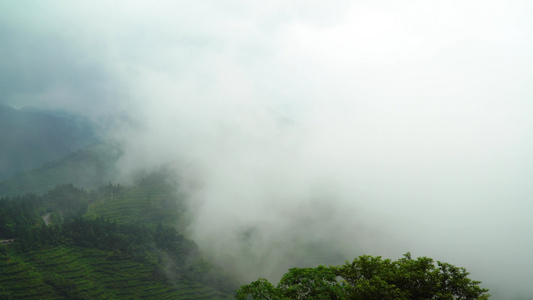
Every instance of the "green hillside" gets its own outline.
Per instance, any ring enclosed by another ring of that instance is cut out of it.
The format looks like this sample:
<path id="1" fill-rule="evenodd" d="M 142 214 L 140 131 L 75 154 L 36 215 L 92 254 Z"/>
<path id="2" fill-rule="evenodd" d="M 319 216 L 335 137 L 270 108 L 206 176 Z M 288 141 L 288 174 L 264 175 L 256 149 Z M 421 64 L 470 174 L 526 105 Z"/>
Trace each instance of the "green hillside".
<path id="1" fill-rule="evenodd" d="M 87 217 L 102 217 L 111 221 L 115 221 L 121 223 L 133 223 L 150 224 L 163 223 L 169 225 L 176 225 L 183 210 L 182 201 L 176 194 L 175 188 L 166 184 L 155 184 L 153 185 L 139 185 L 131 187 L 127 187 L 118 185 L 109 185 L 100 187 L 98 199 L 90 204 L 88 207 Z"/>
<path id="2" fill-rule="evenodd" d="M 22 255 L 3 255 L 0 259 L 0 283 L 2 287 L 0 294 L 2 298 L 64 299 L 133 299 L 137 298 L 158 299 L 198 299 L 229 298 L 226 294 L 194 281 L 183 279 L 171 282 L 156 272 L 156 266 L 152 264 L 142 263 L 126 259 L 114 260 L 112 252 L 78 247 L 59 246 L 40 250 L 31 251 Z"/>
<path id="3" fill-rule="evenodd" d="M 42 195 L 30 194 L 10 199 L 6 198 L 0 200 L 0 239 L 16 239 L 9 244 L 0 246 L 0 299 L 135 299 L 139 298 L 154 299 L 217 299 L 232 298 L 237 284 L 218 267 L 203 258 L 196 244 L 177 232 L 183 213 L 182 199 L 166 181 L 167 174 L 159 173 L 144 177 L 136 186 L 125 186 L 108 184 L 92 190 L 79 189 L 70 184 L 58 186 Z"/>

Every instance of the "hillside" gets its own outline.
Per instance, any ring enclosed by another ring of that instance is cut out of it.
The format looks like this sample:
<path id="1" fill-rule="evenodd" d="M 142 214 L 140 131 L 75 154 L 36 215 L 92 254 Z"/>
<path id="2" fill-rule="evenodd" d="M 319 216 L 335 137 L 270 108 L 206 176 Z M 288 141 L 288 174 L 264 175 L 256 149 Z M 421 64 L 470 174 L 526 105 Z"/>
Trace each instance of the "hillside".
<path id="1" fill-rule="evenodd" d="M 99 142 L 87 146 L 69 154 L 56 161 L 48 162 L 38 167 L 19 172 L 7 179 L 0 181 L 0 197 L 10 197 L 19 196 L 28 193 L 33 193 L 42 194 L 52 189 L 59 184 L 73 184 L 78 187 L 89 188 L 97 187 L 113 180 L 116 174 L 115 164 L 121 153 L 120 149 L 112 143 L 108 142 Z"/>
<path id="2" fill-rule="evenodd" d="M 60 185 L 42 195 L 29 194 L 11 199 L 5 198 L 0 200 L 0 239 L 16 239 L 12 243 L 0 246 L 0 299 L 126 299 L 139 298 L 162 299 L 218 299 L 231 298 L 237 285 L 219 268 L 203 258 L 196 244 L 178 233 L 176 229 L 183 218 L 182 198 L 175 193 L 175 188 L 165 183 L 165 175 L 152 174 L 133 186 L 125 186 L 108 184 L 88 191 L 70 185 Z M 51 223 L 45 225 L 44 216 L 48 216 Z"/>
<path id="3" fill-rule="evenodd" d="M 59 246 L 29 252 L 23 255 L 0 255 L 0 283 L 3 287 L 0 291 L 0 298 L 4 299 L 8 298 L 18 299 L 22 298 L 45 299 L 55 298 L 74 299 L 127 299 L 138 298 L 161 299 L 201 299 L 228 298 L 229 296 L 213 288 L 185 278 L 175 282 L 169 282 L 164 275 L 156 272 L 154 264 L 133 261 L 128 259 L 110 259 L 114 252 L 78 247 Z"/>

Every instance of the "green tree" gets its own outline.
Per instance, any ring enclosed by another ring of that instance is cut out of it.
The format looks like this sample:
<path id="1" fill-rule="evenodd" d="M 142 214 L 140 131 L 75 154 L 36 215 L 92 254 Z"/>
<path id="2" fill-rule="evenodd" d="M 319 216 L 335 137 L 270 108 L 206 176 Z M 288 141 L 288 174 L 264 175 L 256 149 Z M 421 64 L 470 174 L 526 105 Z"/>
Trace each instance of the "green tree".
<path id="1" fill-rule="evenodd" d="M 396 261 L 366 255 L 358 257 L 352 261 L 340 266 L 309 268 L 294 268 L 284 275 L 276 287 L 263 278 L 243 286 L 236 291 L 238 299 L 369 299 L 381 300 L 386 299 L 459 299 L 463 300 L 478 299 L 488 299 L 488 290 L 480 287 L 480 282 L 469 279 L 467 269 L 440 262 L 423 256 L 413 260 L 408 252 L 404 257 Z"/>

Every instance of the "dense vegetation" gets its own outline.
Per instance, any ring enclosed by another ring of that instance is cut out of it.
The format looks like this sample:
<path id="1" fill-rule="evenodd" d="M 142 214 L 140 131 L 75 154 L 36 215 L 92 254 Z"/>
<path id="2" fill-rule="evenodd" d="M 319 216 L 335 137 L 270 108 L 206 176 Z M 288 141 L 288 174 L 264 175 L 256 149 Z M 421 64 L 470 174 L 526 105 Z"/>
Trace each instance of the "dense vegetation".
<path id="1" fill-rule="evenodd" d="M 151 175 L 140 181 L 138 185 L 130 187 L 109 184 L 90 191 L 79 189 L 71 185 L 61 185 L 42 195 L 29 194 L 11 199 L 5 198 L 0 200 L 0 239 L 15 239 L 8 245 L 0 246 L 0 299 L 34 298 L 99 299 L 118 299 L 144 297 L 152 299 L 198 299 L 231 298 L 236 287 L 232 280 L 219 268 L 203 258 L 196 244 L 178 233 L 175 228 L 180 213 L 179 200 L 172 192 L 172 188 L 162 181 L 162 176 Z"/>
<path id="2" fill-rule="evenodd" d="M 61 185 L 42 195 L 30 194 L 10 199 L 0 199 L 0 239 L 15 239 L 7 245 L 0 245 L 0 299 L 16 299 L 20 298 L 109 299 L 145 298 L 156 299 L 220 299 L 233 297 L 236 285 L 224 271 L 203 258 L 196 244 L 178 233 L 176 226 L 184 211 L 180 198 L 166 182 L 167 174 L 160 172 L 143 177 L 134 187 L 109 184 L 87 191 L 75 187 L 71 184 Z M 480 287 L 479 282 L 469 279 L 465 269 L 423 257 L 414 260 L 408 255 L 394 262 L 380 257 L 362 256 L 342 266 L 309 268 L 292 268 L 275 286 L 263 278 L 241 287 L 236 294 L 239 299 L 488 299 L 487 290 Z"/>
<path id="3" fill-rule="evenodd" d="M 8 180 L 0 181 L 0 258 L 0 299 L 129 299 L 138 298 L 161 299 L 221 299 L 234 297 L 237 285 L 224 271 L 204 258 L 196 244 L 179 233 L 186 223 L 186 214 L 183 198 L 168 181 L 170 174 L 163 169 L 157 172 L 140 176 L 133 186 L 113 184 L 97 185 L 113 177 L 114 163 L 121 154 L 113 144 L 100 143 L 72 153 L 59 161 L 17 174 Z M 465 269 L 424 257 L 413 260 L 407 253 L 404 258 L 394 261 L 378 257 L 362 256 L 340 267 L 292 268 L 276 286 L 263 279 L 241 286 L 236 295 L 239 299 L 487 299 L 487 290 L 479 287 L 479 282 L 469 279 Z M 21 191 L 32 191 L 21 196 Z"/>
<path id="4" fill-rule="evenodd" d="M 237 299 L 246 299 L 250 297 L 254 299 L 349 299 L 374 300 L 397 299 L 401 300 L 416 299 L 485 299 L 489 297 L 488 290 L 479 287 L 480 282 L 469 279 L 465 269 L 441 262 L 435 263 L 432 258 L 422 257 L 413 260 L 408 252 L 404 257 L 396 261 L 369 256 L 360 256 L 353 261 L 340 266 L 309 268 L 294 268 L 284 275 L 276 287 L 265 279 L 261 279 L 241 287 L 237 292 Z"/>

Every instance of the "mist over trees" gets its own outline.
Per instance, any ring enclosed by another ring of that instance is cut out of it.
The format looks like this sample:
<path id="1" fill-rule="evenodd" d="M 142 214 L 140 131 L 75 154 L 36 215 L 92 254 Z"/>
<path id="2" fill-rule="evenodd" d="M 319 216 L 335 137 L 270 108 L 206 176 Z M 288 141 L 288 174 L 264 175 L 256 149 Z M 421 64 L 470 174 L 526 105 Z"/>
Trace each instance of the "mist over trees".
<path id="1" fill-rule="evenodd" d="M 197 245 L 203 255 L 245 283 L 262 277 L 276 283 L 288 269 L 338 264 L 363 254 L 395 259 L 407 251 L 462 266 L 489 287 L 494 299 L 533 299 L 529 283 L 533 249 L 531 212 L 533 208 L 533 109 L 531 82 L 533 67 L 533 7 L 530 0 L 366 1 L 335 0 L 283 1 L 160 0 L 68 1 L 0 0 L 0 197 L 14 199 L 32 193 L 39 198 L 58 185 L 70 184 L 96 195 L 111 191 L 111 196 L 94 202 L 87 194 L 70 191 L 61 200 L 64 221 L 81 212 L 68 198 L 80 196 L 89 206 L 82 222 L 99 219 L 130 223 L 138 221 L 156 231 L 155 219 Z M 127 269 L 146 271 L 147 265 L 126 259 L 95 266 L 91 254 L 103 261 L 112 249 L 82 248 L 69 243 L 22 255 L 21 261 L 2 261 L 5 274 L 26 270 L 34 291 L 45 285 L 46 295 L 57 295 L 23 259 L 40 261 L 59 256 L 74 276 L 66 282 L 53 275 L 53 285 L 67 289 L 82 276 L 73 260 L 87 262 L 85 273 L 96 267 L 109 286 L 114 287 L 109 275 L 115 267 L 122 281 L 141 283 L 128 275 Z M 157 170 L 161 165 L 172 169 L 177 175 L 168 180 L 181 189 L 179 201 L 169 196 L 169 188 L 139 187 L 132 174 Z M 10 220 L 2 231 L 16 237 L 15 225 L 38 226 L 28 210 L 16 221 Z M 95 137 L 111 143 L 82 148 Z M 160 292 L 177 295 L 162 283 Z M 117 238 L 136 239 L 120 230 Z M 83 289 L 96 288 L 87 279 Z M 19 282 L 5 275 L 5 282 Z M 24 235 L 38 233 L 21 229 Z"/>
<path id="2" fill-rule="evenodd" d="M 0 199 L 0 239 L 10 239 L 9 244 L 0 246 L 0 263 L 19 260 L 33 267 L 44 276 L 40 283 L 29 283 L 33 280 L 27 275 L 17 275 L 21 284 L 30 284 L 26 294 L 46 296 L 57 295 L 69 298 L 112 298 L 123 293 L 121 287 L 110 286 L 91 291 L 83 290 L 81 280 L 97 275 L 87 272 L 74 278 L 66 273 L 49 273 L 51 268 L 37 265 L 43 251 L 94 251 L 100 251 L 98 256 L 108 264 L 119 266 L 129 261 L 138 264 L 138 268 L 147 268 L 151 270 L 151 276 L 142 275 L 145 282 L 160 281 L 164 284 L 180 281 L 195 282 L 219 291 L 217 298 L 233 295 L 240 299 L 325 299 L 489 299 L 488 289 L 480 287 L 481 282 L 469 279 L 466 269 L 424 257 L 413 259 L 409 252 L 396 261 L 365 255 L 339 266 L 308 268 L 292 268 L 281 279 L 277 286 L 262 278 L 236 289 L 235 281 L 221 268 L 204 259 L 196 243 L 180 234 L 167 222 L 176 219 L 168 219 L 161 210 L 170 207 L 176 212 L 178 208 L 169 204 L 165 186 L 170 174 L 164 170 L 141 177 L 135 187 L 108 184 L 89 191 L 77 188 L 70 184 L 61 185 L 42 195 L 30 194 L 10 199 L 6 198 Z M 9 285 L 0 290 L 0 296 L 9 297 L 23 295 L 17 292 L 18 285 Z M 143 209 L 145 217 L 131 218 L 127 214 L 135 216 L 137 208 L 132 210 L 133 205 Z M 61 266 L 61 260 L 54 258 L 46 260 L 48 265 Z M 6 274 L 0 271 L 0 283 L 13 271 L 6 267 Z M 149 192 L 146 197 L 138 194 L 146 188 Z M 128 209 L 121 214 L 112 213 L 117 210 Z M 88 266 L 98 263 L 88 259 Z M 189 297 L 206 297 L 200 293 Z M 103 216 L 112 217 L 112 222 Z M 103 282 L 107 279 L 96 279 Z"/>

